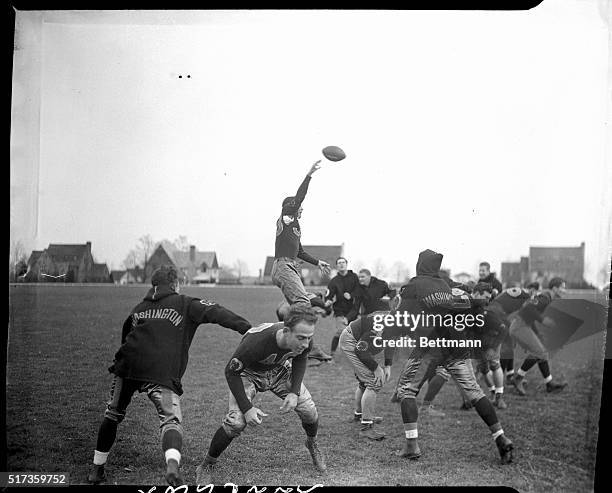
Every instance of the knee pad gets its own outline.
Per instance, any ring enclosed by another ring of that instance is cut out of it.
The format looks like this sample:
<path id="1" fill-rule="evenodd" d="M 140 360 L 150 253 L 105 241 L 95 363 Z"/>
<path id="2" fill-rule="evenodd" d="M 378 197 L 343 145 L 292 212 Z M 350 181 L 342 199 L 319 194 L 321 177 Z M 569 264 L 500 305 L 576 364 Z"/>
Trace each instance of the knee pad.
<path id="1" fill-rule="evenodd" d="M 501 364 L 499 359 L 494 359 L 496 360 L 491 360 L 489 363 L 489 367 L 491 371 L 495 371 L 500 368 L 501 368 Z"/>
<path id="2" fill-rule="evenodd" d="M 318 412 L 312 398 L 309 398 L 298 405 L 295 409 L 296 412 L 299 416 L 302 422 L 310 424 L 311 423 L 315 423 L 318 419 Z"/>
<path id="3" fill-rule="evenodd" d="M 246 421 L 243 414 L 239 411 L 231 410 L 226 416 L 223 421 L 222 426 L 228 436 L 232 438 L 235 438 L 239 436 L 246 426 Z"/>

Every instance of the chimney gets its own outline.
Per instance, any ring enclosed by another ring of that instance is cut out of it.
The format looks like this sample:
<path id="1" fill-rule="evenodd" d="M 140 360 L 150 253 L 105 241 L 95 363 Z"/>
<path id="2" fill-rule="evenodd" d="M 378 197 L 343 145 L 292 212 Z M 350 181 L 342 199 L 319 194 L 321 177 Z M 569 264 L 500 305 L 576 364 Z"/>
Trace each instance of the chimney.
<path id="1" fill-rule="evenodd" d="M 193 245 L 191 245 L 189 251 L 189 259 L 191 263 L 195 263 L 195 262 L 196 254 L 195 256 L 196 251 L 196 247 Z"/>

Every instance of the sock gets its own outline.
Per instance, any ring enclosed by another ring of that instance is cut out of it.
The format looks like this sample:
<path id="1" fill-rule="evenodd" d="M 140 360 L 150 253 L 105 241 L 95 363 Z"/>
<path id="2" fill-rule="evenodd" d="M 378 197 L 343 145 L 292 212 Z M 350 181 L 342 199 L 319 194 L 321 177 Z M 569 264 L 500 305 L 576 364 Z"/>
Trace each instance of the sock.
<path id="1" fill-rule="evenodd" d="M 105 417 L 104 419 L 101 424 L 99 429 L 97 441 L 96 450 L 102 452 L 108 452 L 111 448 L 116 438 L 118 423 Z"/>
<path id="2" fill-rule="evenodd" d="M 538 361 L 538 366 L 542 375 L 546 381 L 550 381 L 548 379 L 551 375 L 548 360 Z"/>
<path id="3" fill-rule="evenodd" d="M 429 405 L 433 401 L 445 383 L 445 379 L 438 375 L 434 375 L 429 381 L 427 390 L 426 394 L 424 398 L 423 405 L 427 402 Z"/>
<path id="4" fill-rule="evenodd" d="M 537 359 L 533 358 L 526 358 L 518 371 L 518 375 L 524 376 L 526 372 L 534 366 L 538 361 Z"/>
<path id="5" fill-rule="evenodd" d="M 494 392 L 496 388 L 494 385 L 490 385 L 492 386 L 489 386 L 489 390 L 490 392 Z"/>
<path id="6" fill-rule="evenodd" d="M 411 440 L 409 439 L 414 439 L 418 438 L 418 436 L 417 423 L 415 422 L 413 423 L 404 423 L 405 438 Z"/>
<path id="7" fill-rule="evenodd" d="M 488 398 L 482 396 L 474 405 L 476 411 L 486 424 L 490 427 L 498 422 L 495 410 Z"/>
<path id="8" fill-rule="evenodd" d="M 179 464 L 180 464 L 181 454 L 179 450 L 173 448 L 168 448 L 164 453 L 166 462 L 167 464 L 170 460 L 174 460 Z"/>
<path id="9" fill-rule="evenodd" d="M 507 359 L 506 362 L 506 369 L 508 374 L 513 374 L 514 372 L 514 359 Z"/>
<path id="10" fill-rule="evenodd" d="M 333 354 L 336 350 L 338 346 L 339 342 L 339 336 L 334 336 L 331 343 L 331 351 Z"/>
<path id="11" fill-rule="evenodd" d="M 499 422 L 492 425 L 488 428 L 490 429 L 492 435 L 492 439 L 495 441 L 498 437 L 504 434 L 503 430 L 500 423 Z"/>
<path id="12" fill-rule="evenodd" d="M 182 447 L 182 436 L 181 432 L 175 429 L 168 429 L 163 432 L 162 439 L 162 450 L 165 452 L 171 449 L 175 449 L 180 454 Z"/>
<path id="13" fill-rule="evenodd" d="M 228 447 L 233 439 L 233 437 L 228 436 L 226 432 L 223 427 L 219 427 L 212 439 L 209 448 L 208 455 L 212 458 L 218 458 L 223 451 Z"/>
<path id="14" fill-rule="evenodd" d="M 418 410 L 415 398 L 404 398 L 400 403 L 401 412 L 403 424 L 413 423 L 417 424 L 418 416 Z"/>
<path id="15" fill-rule="evenodd" d="M 315 438 L 317 434 L 318 430 L 318 423 L 319 423 L 318 419 L 313 423 L 308 423 L 302 422 L 302 426 L 305 431 L 307 436 L 310 438 Z"/>
<path id="16" fill-rule="evenodd" d="M 106 463 L 109 452 L 101 452 L 97 450 L 94 451 L 94 455 L 93 464 L 96 465 L 103 465 Z"/>
<path id="17" fill-rule="evenodd" d="M 503 385 L 502 387 L 496 387 L 495 389 L 495 393 L 498 394 L 503 394 L 504 390 L 504 389 Z"/>
<path id="18" fill-rule="evenodd" d="M 547 383 L 547 384 L 552 381 L 553 378 L 552 375 L 547 375 L 549 376 L 545 378 L 545 383 Z"/>

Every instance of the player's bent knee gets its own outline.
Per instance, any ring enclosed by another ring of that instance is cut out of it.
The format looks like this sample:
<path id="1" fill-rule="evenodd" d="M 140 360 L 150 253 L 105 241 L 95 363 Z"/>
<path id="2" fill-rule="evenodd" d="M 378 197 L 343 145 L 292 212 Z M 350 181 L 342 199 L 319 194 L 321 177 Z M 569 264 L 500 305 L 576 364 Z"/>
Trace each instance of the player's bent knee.
<path id="1" fill-rule="evenodd" d="M 183 429 L 182 425 L 178 422 L 170 422 L 162 425 L 160 431 L 161 436 L 163 439 L 164 434 L 171 430 L 176 430 L 179 434 L 183 435 Z"/>
<path id="2" fill-rule="evenodd" d="M 309 398 L 298 405 L 295 409 L 296 412 L 299 416 L 302 422 L 307 423 L 315 423 L 318 419 L 318 412 L 315 405 L 313 399 Z"/>
<path id="3" fill-rule="evenodd" d="M 246 421 L 242 413 L 235 411 L 230 411 L 226 416 L 223 421 L 222 426 L 226 433 L 229 437 L 234 438 L 238 437 L 241 433 L 246 427 Z"/>
<path id="4" fill-rule="evenodd" d="M 491 371 L 495 371 L 501 368 L 501 365 L 500 360 L 493 360 L 489 362 L 489 367 Z"/>

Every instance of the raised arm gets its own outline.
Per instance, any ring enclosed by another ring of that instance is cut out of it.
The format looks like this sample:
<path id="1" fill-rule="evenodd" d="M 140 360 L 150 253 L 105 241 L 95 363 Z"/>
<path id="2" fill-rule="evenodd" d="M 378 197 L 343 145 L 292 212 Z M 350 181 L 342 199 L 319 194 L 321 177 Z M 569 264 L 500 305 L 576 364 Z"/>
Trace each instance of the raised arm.
<path id="1" fill-rule="evenodd" d="M 195 322 L 200 324 L 211 323 L 215 323 L 238 332 L 244 334 L 251 328 L 251 324 L 247 320 L 224 307 L 214 302 L 203 299 L 195 299 L 190 302 L 188 313 L 189 317 Z"/>
<path id="2" fill-rule="evenodd" d="M 320 168 L 320 160 L 313 164 L 303 181 L 300 185 L 293 200 L 283 205 L 282 215 L 294 215 L 300 207 L 302 203 L 305 198 L 312 175 L 315 172 Z"/>

